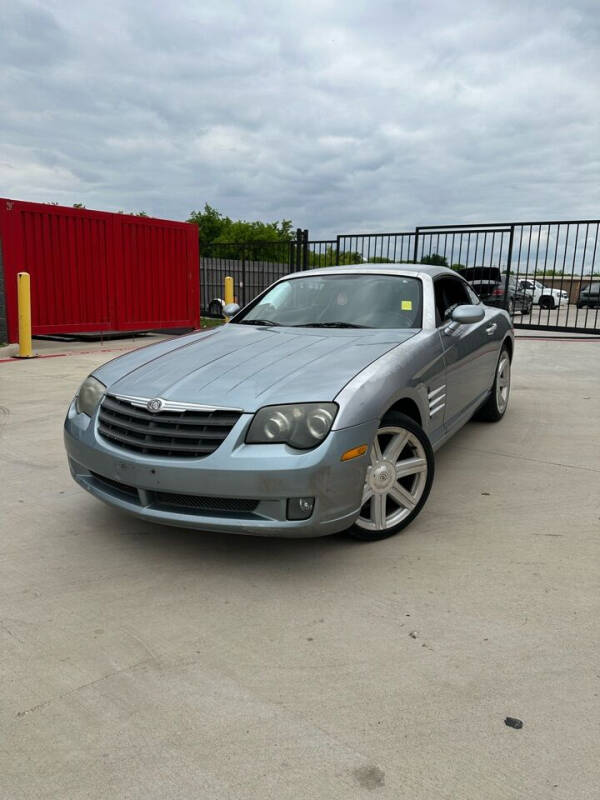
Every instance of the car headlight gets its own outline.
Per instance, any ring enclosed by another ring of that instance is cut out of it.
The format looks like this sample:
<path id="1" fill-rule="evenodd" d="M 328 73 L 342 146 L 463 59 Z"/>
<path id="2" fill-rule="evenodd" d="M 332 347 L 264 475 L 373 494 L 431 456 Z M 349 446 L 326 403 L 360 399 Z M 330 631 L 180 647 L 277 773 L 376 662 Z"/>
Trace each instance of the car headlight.
<path id="1" fill-rule="evenodd" d="M 246 443 L 285 443 L 292 447 L 299 449 L 309 449 L 315 447 L 323 441 L 329 433 L 338 409 L 337 403 L 318 403 L 290 404 L 264 407 L 257 412 L 251 424 L 246 437 Z"/>
<path id="2" fill-rule="evenodd" d="M 82 384 L 76 396 L 76 408 L 78 413 L 84 413 L 91 417 L 94 413 L 100 402 L 106 390 L 106 386 L 98 380 L 92 376 L 88 376 Z"/>

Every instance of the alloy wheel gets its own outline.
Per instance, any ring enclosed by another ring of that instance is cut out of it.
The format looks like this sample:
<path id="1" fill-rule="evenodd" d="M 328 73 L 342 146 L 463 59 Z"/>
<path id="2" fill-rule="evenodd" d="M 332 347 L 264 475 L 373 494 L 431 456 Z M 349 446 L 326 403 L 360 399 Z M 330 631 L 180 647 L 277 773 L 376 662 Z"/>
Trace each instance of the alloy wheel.
<path id="1" fill-rule="evenodd" d="M 504 413 L 508 403 L 510 388 L 510 359 L 506 351 L 503 351 L 497 367 L 496 382 L 496 401 L 499 413 Z"/>
<path id="2" fill-rule="evenodd" d="M 360 514 L 355 524 L 362 529 L 369 531 L 384 531 L 396 526 L 412 513 L 418 504 L 427 483 L 428 463 L 425 451 L 419 439 L 410 431 L 402 427 L 394 426 L 385 426 L 377 430 L 370 452 L 370 463 L 367 469 Z"/>

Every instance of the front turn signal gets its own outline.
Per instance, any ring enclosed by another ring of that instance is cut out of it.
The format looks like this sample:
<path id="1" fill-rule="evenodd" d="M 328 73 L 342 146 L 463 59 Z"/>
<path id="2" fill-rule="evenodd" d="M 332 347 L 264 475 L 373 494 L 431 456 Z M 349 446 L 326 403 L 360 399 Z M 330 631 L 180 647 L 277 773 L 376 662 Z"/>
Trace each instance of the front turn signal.
<path id="1" fill-rule="evenodd" d="M 347 461 L 363 455 L 368 451 L 368 445 L 364 444 L 357 447 L 351 449 L 345 452 L 341 457 L 341 461 Z"/>

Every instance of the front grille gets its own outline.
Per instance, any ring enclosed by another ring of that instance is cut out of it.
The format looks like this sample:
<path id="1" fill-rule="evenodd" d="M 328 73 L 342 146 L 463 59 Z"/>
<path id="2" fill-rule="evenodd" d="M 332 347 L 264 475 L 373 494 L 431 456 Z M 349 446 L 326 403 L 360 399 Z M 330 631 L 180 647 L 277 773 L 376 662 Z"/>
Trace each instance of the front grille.
<path id="1" fill-rule="evenodd" d="M 259 500 L 244 498 L 229 498 L 189 495 L 178 493 L 145 490 L 152 508 L 159 510 L 174 511 L 181 513 L 216 515 L 235 514 L 249 514 L 255 511 L 259 504 Z M 108 492 L 112 495 L 125 496 L 128 500 L 139 503 L 139 496 L 137 488 L 90 471 L 95 486 Z"/>
<path id="2" fill-rule="evenodd" d="M 106 477 L 93 472 L 90 472 L 94 479 L 95 483 L 100 485 L 100 488 L 108 488 L 119 492 L 128 496 L 129 497 L 138 501 L 139 497 L 137 488 L 127 485 L 115 480 Z"/>
<path id="3" fill-rule="evenodd" d="M 153 413 L 126 400 L 107 395 L 103 400 L 100 408 L 98 432 L 113 444 L 125 450 L 164 457 L 202 458 L 214 452 L 225 439 L 241 415 L 241 412 L 223 410 L 207 411 L 188 409 L 181 411 L 164 411 Z"/>
<path id="4" fill-rule="evenodd" d="M 182 511 L 186 510 L 213 513 L 217 512 L 228 513 L 247 513 L 255 511 L 259 501 L 255 499 L 210 497 L 189 495 L 166 492 L 152 492 L 153 507 L 172 509 Z"/>

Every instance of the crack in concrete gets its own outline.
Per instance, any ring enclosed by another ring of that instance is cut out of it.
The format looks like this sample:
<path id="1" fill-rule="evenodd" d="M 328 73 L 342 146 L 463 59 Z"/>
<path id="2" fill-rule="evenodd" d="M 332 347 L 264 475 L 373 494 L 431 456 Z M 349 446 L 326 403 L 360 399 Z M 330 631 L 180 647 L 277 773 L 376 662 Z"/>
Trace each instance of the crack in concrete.
<path id="1" fill-rule="evenodd" d="M 55 701 L 61 700 L 74 694 L 84 689 L 89 688 L 97 684 L 114 676 L 122 674 L 148 663 L 150 659 L 146 658 L 134 664 L 119 670 L 114 670 L 92 681 L 81 685 L 62 694 L 53 697 L 39 703 L 29 708 L 16 713 L 16 718 L 22 718 L 31 713 L 45 708 Z"/>
<path id="2" fill-rule="evenodd" d="M 493 450 L 485 450 L 462 446 L 456 446 L 456 449 L 464 450 L 468 452 L 472 452 L 487 455 L 496 455 L 507 458 L 526 461 L 536 463 L 562 467 L 596 473 L 600 473 L 600 469 L 592 467 L 582 466 L 550 461 L 512 454 L 502 452 Z"/>

